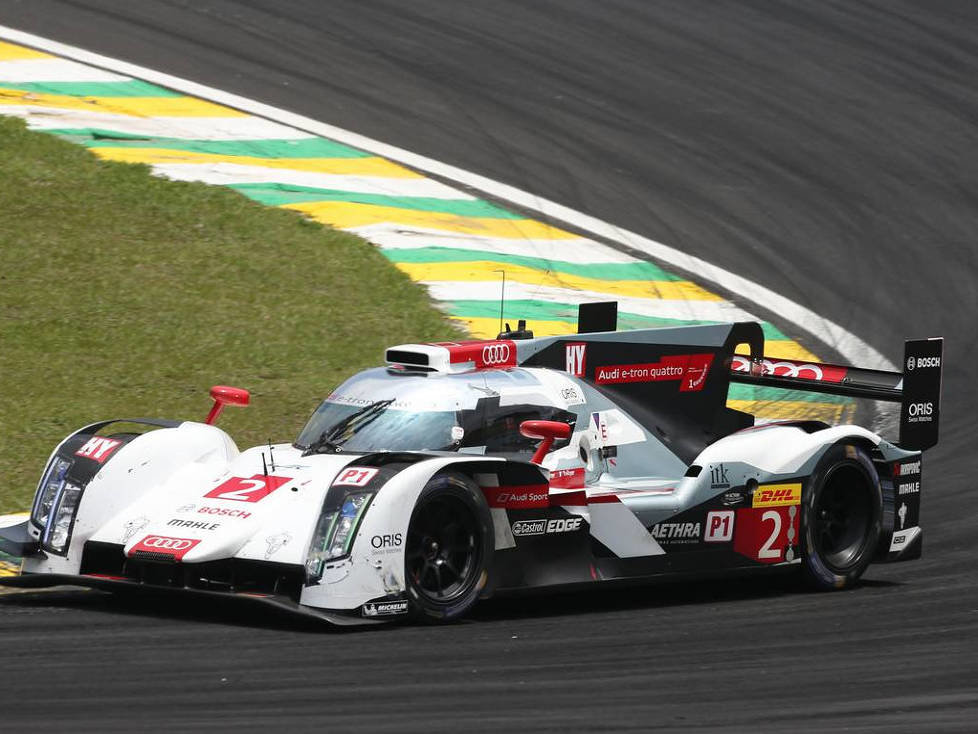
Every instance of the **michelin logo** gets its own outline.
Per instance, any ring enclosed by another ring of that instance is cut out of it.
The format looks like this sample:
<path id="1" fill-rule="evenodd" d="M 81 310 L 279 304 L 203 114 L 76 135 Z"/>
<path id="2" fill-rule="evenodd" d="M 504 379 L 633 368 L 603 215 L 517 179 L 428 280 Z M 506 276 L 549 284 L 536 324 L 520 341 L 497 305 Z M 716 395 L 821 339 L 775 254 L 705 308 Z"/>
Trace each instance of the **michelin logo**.
<path id="1" fill-rule="evenodd" d="M 362 615 L 365 617 L 371 617 L 399 615 L 408 613 L 408 600 L 395 600 L 397 601 L 367 603 L 362 606 Z"/>

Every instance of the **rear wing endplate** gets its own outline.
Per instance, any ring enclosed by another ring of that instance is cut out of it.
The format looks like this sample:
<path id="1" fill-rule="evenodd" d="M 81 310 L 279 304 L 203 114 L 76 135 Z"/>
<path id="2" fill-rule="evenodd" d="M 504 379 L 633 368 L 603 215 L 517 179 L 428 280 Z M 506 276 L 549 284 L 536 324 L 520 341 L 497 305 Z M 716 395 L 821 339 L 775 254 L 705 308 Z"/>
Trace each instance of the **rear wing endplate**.
<path id="1" fill-rule="evenodd" d="M 762 357 L 753 359 L 744 355 L 734 355 L 730 365 L 730 380 L 736 382 L 901 403 L 899 446 L 909 450 L 925 450 L 938 443 L 943 349 L 943 337 L 906 341 L 902 373 L 828 364 Z"/>

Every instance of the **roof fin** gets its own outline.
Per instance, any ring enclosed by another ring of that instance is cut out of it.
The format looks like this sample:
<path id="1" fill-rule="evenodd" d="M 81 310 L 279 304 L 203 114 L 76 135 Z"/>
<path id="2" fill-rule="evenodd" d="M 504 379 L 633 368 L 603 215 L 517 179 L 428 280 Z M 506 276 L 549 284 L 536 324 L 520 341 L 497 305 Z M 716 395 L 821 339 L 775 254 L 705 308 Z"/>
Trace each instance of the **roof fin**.
<path id="1" fill-rule="evenodd" d="M 578 334 L 617 331 L 617 309 L 618 305 L 616 301 L 609 302 L 579 303 L 578 316 Z"/>

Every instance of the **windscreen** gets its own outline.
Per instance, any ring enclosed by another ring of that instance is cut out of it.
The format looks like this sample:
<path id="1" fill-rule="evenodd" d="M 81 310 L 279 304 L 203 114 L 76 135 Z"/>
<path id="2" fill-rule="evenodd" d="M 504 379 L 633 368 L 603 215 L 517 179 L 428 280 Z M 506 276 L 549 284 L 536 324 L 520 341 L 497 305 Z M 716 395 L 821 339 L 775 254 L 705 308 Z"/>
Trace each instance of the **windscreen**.
<path id="1" fill-rule="evenodd" d="M 338 403 L 327 400 L 320 405 L 302 431 L 296 443 L 301 447 L 307 447 L 325 439 L 341 451 L 364 452 L 385 450 L 396 451 L 421 451 L 454 450 L 459 446 L 456 411 L 423 411 L 400 409 L 394 404 L 387 405 L 379 404 L 374 407 Z"/>

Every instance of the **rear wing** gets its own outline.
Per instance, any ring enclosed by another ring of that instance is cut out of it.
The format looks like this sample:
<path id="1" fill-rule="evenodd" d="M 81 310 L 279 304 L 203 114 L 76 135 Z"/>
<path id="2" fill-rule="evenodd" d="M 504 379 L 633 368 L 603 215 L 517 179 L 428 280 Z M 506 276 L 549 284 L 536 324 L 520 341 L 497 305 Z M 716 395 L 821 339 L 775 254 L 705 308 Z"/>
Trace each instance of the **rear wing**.
<path id="1" fill-rule="evenodd" d="M 749 357 L 735 354 L 730 361 L 730 381 L 736 382 L 901 403 L 899 446 L 909 450 L 925 450 L 938 443 L 943 351 L 943 337 L 905 341 L 903 373 L 783 359 Z"/>

